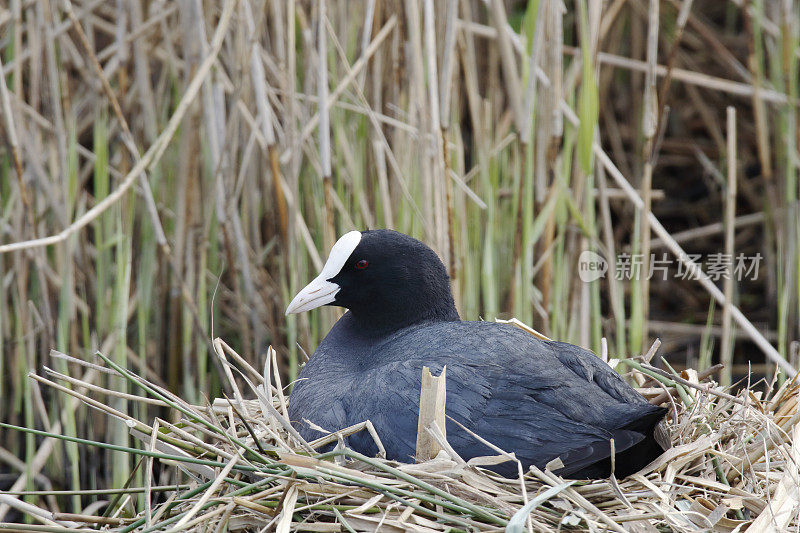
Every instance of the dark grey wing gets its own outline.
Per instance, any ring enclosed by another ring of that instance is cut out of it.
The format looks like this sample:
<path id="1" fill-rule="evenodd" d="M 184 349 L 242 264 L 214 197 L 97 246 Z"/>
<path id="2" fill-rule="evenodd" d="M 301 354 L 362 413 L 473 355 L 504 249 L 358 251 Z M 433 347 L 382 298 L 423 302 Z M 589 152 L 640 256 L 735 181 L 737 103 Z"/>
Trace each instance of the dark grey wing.
<path id="1" fill-rule="evenodd" d="M 495 384 L 482 412 L 473 412 L 468 428 L 507 452 L 515 452 L 517 458 L 527 467 L 530 463 L 542 468 L 557 457 L 564 466 L 557 473 L 568 475 L 611 455 L 610 440 L 614 438 L 615 450 L 622 451 L 641 441 L 645 437 L 641 433 L 624 429 L 605 429 L 596 425 L 572 419 L 550 401 L 556 387 L 538 380 L 524 380 L 517 374 L 512 375 L 494 374 Z M 495 453 L 464 432 L 459 432 L 452 437 L 451 442 L 456 449 L 469 457 Z M 516 464 L 507 464 L 498 471 L 507 475 L 516 474 Z"/>
<path id="2" fill-rule="evenodd" d="M 570 387 L 560 389 L 551 399 L 570 405 L 578 405 L 562 397 L 587 394 L 594 400 L 586 405 L 586 409 L 581 413 L 572 413 L 573 417 L 579 420 L 589 417 L 597 424 L 607 429 L 627 429 L 649 434 L 666 413 L 665 409 L 651 404 L 627 383 L 623 380 L 621 376 L 591 352 L 570 344 L 555 342 L 550 342 L 551 347 L 564 368 L 576 374 L 580 379 L 570 381 Z"/>
<path id="3" fill-rule="evenodd" d="M 447 419 L 447 440 L 464 459 L 498 453 L 463 429 L 459 424 L 507 452 L 514 452 L 526 467 L 533 463 L 542 468 L 553 459 L 560 458 L 565 468 L 558 472 L 565 475 L 610 456 L 610 438 L 615 438 L 616 449 L 623 450 L 643 439 L 641 434 L 625 430 L 608 431 L 571 420 L 555 409 L 535 399 L 539 392 L 503 377 L 503 369 L 496 364 L 486 363 L 479 365 L 450 359 L 447 368 L 447 415 L 459 423 Z M 390 458 L 408 462 L 415 453 L 422 361 L 409 360 L 386 365 L 366 374 L 360 385 L 370 394 L 353 394 L 348 410 L 366 415 L 374 425 Z M 368 434 L 362 433 L 349 438 L 349 444 L 363 453 L 374 454 L 377 450 Z M 504 475 L 514 475 L 518 469 L 512 462 L 493 468 Z M 441 364 L 431 363 L 430 368 L 435 375 L 441 374 Z"/>
<path id="4" fill-rule="evenodd" d="M 523 462 L 541 466 L 559 456 L 565 466 L 565 474 L 610 456 L 610 439 L 614 439 L 617 453 L 641 442 L 645 434 L 663 415 L 663 409 L 651 405 L 606 364 L 589 352 L 573 345 L 542 341 L 517 328 L 500 324 L 467 322 L 456 325 L 432 325 L 429 331 L 409 334 L 403 339 L 394 339 L 392 345 L 420 357 L 417 335 L 428 340 L 431 358 L 448 364 L 447 388 L 448 392 L 447 413 L 482 437 L 507 451 L 514 451 Z M 448 426 L 448 439 L 455 449 L 466 458 L 495 453 L 454 424 Z M 414 377 L 405 384 L 411 389 L 402 396 L 413 397 L 414 424 L 410 434 L 415 438 L 419 380 L 423 359 L 407 362 L 398 374 Z"/>
<path id="5" fill-rule="evenodd" d="M 646 426 L 652 427 L 651 418 L 660 419 L 664 412 L 661 408 L 651 405 L 610 367 L 591 352 L 570 344 L 551 341 L 542 341 L 515 327 L 498 324 L 486 324 L 502 329 L 505 334 L 495 333 L 492 337 L 496 348 L 508 354 L 508 363 L 515 369 L 513 374 L 519 382 L 514 385 L 523 389 L 528 388 L 538 401 L 548 405 L 566 417 L 577 422 L 608 430 L 629 429 L 640 431 Z M 643 423 L 630 425 L 641 418 Z"/>
<path id="6" fill-rule="evenodd" d="M 622 379 L 620 375 L 594 354 L 580 347 L 566 343 L 554 341 L 549 341 L 549 345 L 561 362 L 575 373 L 588 381 L 594 382 L 607 394 L 621 402 L 639 403 L 646 402 L 644 398 Z"/>

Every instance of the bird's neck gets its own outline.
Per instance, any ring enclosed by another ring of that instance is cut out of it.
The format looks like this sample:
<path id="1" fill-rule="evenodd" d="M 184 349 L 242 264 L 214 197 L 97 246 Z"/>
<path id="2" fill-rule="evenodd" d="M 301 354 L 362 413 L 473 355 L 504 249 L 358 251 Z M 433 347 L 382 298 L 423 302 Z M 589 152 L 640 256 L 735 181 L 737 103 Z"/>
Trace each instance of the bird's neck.
<path id="1" fill-rule="evenodd" d="M 370 309 L 350 309 L 356 326 L 364 333 L 377 336 L 385 335 L 420 323 L 427 322 L 460 321 L 460 317 L 455 307 L 452 297 L 432 302 L 419 301 L 404 308 L 389 308 L 381 307 Z"/>

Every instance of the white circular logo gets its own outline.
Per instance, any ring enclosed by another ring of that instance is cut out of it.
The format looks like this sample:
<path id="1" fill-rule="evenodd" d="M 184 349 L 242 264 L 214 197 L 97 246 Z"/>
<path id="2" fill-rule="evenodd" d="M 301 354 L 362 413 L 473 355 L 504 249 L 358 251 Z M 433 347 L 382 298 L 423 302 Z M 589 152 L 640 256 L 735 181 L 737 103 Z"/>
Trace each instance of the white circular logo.
<path id="1" fill-rule="evenodd" d="M 586 250 L 580 254 L 578 262 L 578 272 L 580 279 L 584 282 L 592 282 L 604 277 L 609 268 L 608 263 L 604 258 L 594 251 Z"/>

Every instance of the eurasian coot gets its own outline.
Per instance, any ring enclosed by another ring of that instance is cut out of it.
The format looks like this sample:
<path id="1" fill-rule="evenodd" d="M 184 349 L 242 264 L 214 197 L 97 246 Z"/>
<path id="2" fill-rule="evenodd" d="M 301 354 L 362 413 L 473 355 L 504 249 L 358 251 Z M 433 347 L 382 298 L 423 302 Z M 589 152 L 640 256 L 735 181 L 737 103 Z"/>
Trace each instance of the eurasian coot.
<path id="1" fill-rule="evenodd" d="M 667 410 L 650 404 L 599 358 L 578 346 L 541 340 L 515 327 L 499 323 L 461 321 L 452 298 L 447 272 L 436 254 L 424 244 L 404 234 L 389 230 L 351 231 L 337 240 L 321 273 L 294 298 L 285 312 L 298 313 L 329 304 L 347 308 L 302 370 L 289 399 L 289 416 L 301 435 L 309 441 L 324 435 L 307 422 L 331 432 L 368 420 L 374 424 L 390 459 L 406 462 L 414 460 L 422 366 L 428 366 L 435 375 L 447 366 L 446 414 L 500 448 L 516 454 L 526 468 L 532 464 L 541 468 L 557 457 L 565 465 L 555 473 L 574 478 L 598 478 L 610 475 L 611 438 L 616 449 L 615 474 L 620 477 L 634 473 L 661 454 L 669 444 L 661 421 Z M 496 454 L 449 419 L 446 428 L 448 441 L 462 458 Z M 348 447 L 371 456 L 378 452 L 371 437 L 364 431 L 348 437 Z M 503 475 L 515 475 L 517 465 L 510 461 L 492 468 Z"/>

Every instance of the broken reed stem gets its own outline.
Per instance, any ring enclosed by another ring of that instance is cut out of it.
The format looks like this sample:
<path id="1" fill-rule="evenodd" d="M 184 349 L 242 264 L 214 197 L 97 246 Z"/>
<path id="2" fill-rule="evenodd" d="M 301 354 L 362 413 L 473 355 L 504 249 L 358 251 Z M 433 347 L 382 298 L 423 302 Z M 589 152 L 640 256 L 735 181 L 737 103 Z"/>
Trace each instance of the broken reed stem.
<path id="1" fill-rule="evenodd" d="M 439 376 L 433 376 L 427 366 L 423 366 L 422 373 L 416 444 L 416 458 L 417 462 L 425 461 L 436 457 L 442 447 L 438 443 L 427 430 L 432 424 L 436 424 L 446 439 L 445 407 L 446 401 L 446 365 L 442 370 Z"/>
<path id="2" fill-rule="evenodd" d="M 448 148 L 447 137 L 447 130 L 443 127 L 441 131 L 442 154 L 444 163 L 444 173 L 442 177 L 444 181 L 447 219 L 448 273 L 452 287 L 458 288 L 456 276 L 455 237 L 454 238 L 455 224 L 453 206 L 453 188 L 450 176 L 451 169 L 449 160 L 450 156 Z M 453 293 L 458 294 L 457 289 Z M 456 301 L 460 301 L 459 297 Z"/>
<path id="3" fill-rule="evenodd" d="M 723 305 L 722 326 L 722 335 L 720 352 L 721 362 L 724 366 L 722 370 L 720 380 L 722 385 L 730 385 L 732 377 L 733 350 L 734 342 L 732 330 L 732 317 L 731 310 L 734 293 L 734 267 L 735 223 L 737 187 L 737 148 L 736 111 L 734 107 L 729 106 L 726 113 L 727 121 L 727 183 L 725 199 L 725 249 L 724 253 L 726 272 L 723 282 L 723 288 L 725 301 Z"/>

